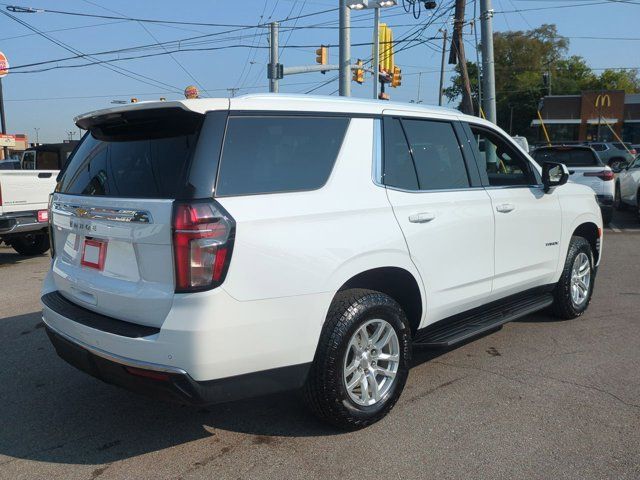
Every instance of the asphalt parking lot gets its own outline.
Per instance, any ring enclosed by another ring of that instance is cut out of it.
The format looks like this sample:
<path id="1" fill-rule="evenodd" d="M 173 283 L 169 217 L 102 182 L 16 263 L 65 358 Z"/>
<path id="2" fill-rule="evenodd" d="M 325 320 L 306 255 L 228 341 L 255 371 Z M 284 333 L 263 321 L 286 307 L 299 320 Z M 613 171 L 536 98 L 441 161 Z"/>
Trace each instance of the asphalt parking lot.
<path id="1" fill-rule="evenodd" d="M 48 256 L 22 259 L 5 246 L 0 251 L 0 479 L 78 479 L 171 478 L 262 479 L 393 478 L 481 479 L 639 479 L 640 471 L 640 226 L 630 213 L 617 214 L 612 228 L 606 232 L 604 255 L 592 303 L 586 316 L 574 321 L 557 321 L 542 312 L 505 326 L 502 330 L 450 351 L 419 351 L 402 398 L 387 419 L 365 430 L 352 433 L 334 432 L 311 417 L 293 394 L 196 409 L 159 403 L 102 383 L 63 363 L 49 344 L 40 320 L 39 287 L 49 261 Z"/>

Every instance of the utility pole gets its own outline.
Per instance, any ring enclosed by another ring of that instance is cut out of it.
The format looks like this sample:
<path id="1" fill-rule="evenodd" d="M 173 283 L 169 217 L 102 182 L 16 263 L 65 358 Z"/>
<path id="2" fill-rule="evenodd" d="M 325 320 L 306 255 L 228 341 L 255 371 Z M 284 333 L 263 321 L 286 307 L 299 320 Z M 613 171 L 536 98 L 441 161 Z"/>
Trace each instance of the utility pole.
<path id="1" fill-rule="evenodd" d="M 482 57 L 482 71 L 483 109 L 487 120 L 497 124 L 496 103 L 495 79 L 493 37 L 492 20 L 493 12 L 491 0 L 480 0 L 481 35 Z"/>
<path id="2" fill-rule="evenodd" d="M 462 28 L 464 24 L 465 12 L 465 0 L 456 0 L 455 9 L 454 26 L 454 30 L 452 38 L 449 60 L 449 64 L 458 64 L 460 67 L 460 72 L 463 80 L 462 103 L 462 112 L 473 116 L 474 110 L 471 95 L 471 91 L 462 33 Z"/>
<path id="3" fill-rule="evenodd" d="M 237 92 L 239 91 L 239 88 L 237 87 L 233 88 L 227 88 L 227 90 L 229 93 L 230 98 L 231 98 L 235 97 Z"/>
<path id="4" fill-rule="evenodd" d="M 339 0 L 339 95 L 350 97 L 351 70 L 350 66 L 351 62 L 350 43 L 350 10 L 347 6 L 347 0 Z"/>
<path id="5" fill-rule="evenodd" d="M 6 134 L 6 121 L 5 116 L 4 105 L 2 85 L 2 78 L 0 78 L 0 112 L 1 132 L 3 135 Z M 3 158 L 8 160 L 8 147 L 4 146 L 3 149 Z"/>
<path id="6" fill-rule="evenodd" d="M 441 62 L 440 78 L 438 104 L 440 106 L 442 106 L 443 100 L 443 94 L 445 71 L 445 58 L 446 54 L 447 34 L 447 29 L 442 29 L 443 37 L 443 42 Z"/>
<path id="7" fill-rule="evenodd" d="M 270 69 L 269 91 L 276 94 L 279 90 L 279 82 L 277 72 L 279 58 L 278 31 L 278 22 L 272 22 L 270 25 L 270 61 L 269 65 Z"/>
<path id="8" fill-rule="evenodd" d="M 39 132 L 40 128 L 36 127 L 34 129 L 36 136 L 36 145 L 40 144 L 39 143 Z"/>
<path id="9" fill-rule="evenodd" d="M 378 99 L 379 63 L 379 25 L 380 19 L 379 6 L 374 9 L 374 17 L 373 40 L 373 74 L 372 78 L 373 88 L 373 99 Z"/>

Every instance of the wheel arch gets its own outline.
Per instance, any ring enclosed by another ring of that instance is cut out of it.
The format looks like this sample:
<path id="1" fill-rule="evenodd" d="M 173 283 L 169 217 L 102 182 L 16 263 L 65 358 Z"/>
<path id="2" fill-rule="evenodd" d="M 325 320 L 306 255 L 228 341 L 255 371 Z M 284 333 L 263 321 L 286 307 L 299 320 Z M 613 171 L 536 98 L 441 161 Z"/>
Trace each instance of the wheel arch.
<path id="1" fill-rule="evenodd" d="M 401 306 L 407 316 L 413 333 L 419 328 L 424 310 L 423 293 L 419 282 L 413 273 L 404 268 L 395 266 L 384 266 L 366 270 L 354 275 L 342 284 L 336 293 L 353 288 L 363 288 L 378 291 L 390 296 Z"/>
<path id="2" fill-rule="evenodd" d="M 593 252 L 596 266 L 599 262 L 600 258 L 600 242 L 602 229 L 601 229 L 593 222 L 587 221 L 578 225 L 573 231 L 572 236 L 578 236 L 586 239 L 589 243 Z"/>

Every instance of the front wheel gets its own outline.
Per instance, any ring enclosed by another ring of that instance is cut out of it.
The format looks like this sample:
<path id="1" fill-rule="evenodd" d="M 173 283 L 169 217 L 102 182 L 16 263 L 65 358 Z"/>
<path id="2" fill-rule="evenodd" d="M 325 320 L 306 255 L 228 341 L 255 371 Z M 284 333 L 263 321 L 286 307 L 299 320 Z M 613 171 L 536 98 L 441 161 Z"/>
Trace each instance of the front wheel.
<path id="1" fill-rule="evenodd" d="M 28 233 L 12 239 L 11 244 L 12 248 L 19 254 L 25 256 L 31 256 L 43 254 L 49 249 L 49 238 L 47 233 Z"/>
<path id="2" fill-rule="evenodd" d="M 393 407 L 403 390 L 408 374 L 411 355 L 411 334 L 409 324 L 404 312 L 395 300 L 381 292 L 359 289 L 352 289 L 338 293 L 331 305 L 310 373 L 305 386 L 305 400 L 312 411 L 321 419 L 342 429 L 353 430 L 366 427 L 383 418 Z"/>
<path id="3" fill-rule="evenodd" d="M 554 290 L 553 312 L 557 316 L 564 319 L 571 319 L 581 316 L 587 308 L 590 302 L 593 290 L 595 273 L 593 252 L 589 243 L 585 238 L 573 236 L 571 240 L 564 268 L 559 281 Z"/>

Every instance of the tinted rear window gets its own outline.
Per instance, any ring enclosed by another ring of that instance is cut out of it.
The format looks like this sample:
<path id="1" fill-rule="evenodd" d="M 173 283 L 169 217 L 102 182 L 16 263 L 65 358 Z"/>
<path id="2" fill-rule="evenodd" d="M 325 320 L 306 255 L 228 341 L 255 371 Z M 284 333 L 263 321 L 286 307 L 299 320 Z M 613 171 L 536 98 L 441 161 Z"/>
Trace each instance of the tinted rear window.
<path id="1" fill-rule="evenodd" d="M 534 159 L 540 163 L 546 161 L 560 162 L 568 166 L 580 167 L 599 166 L 600 163 L 597 157 L 592 151 L 584 149 L 574 149 L 552 150 L 543 149 L 535 152 Z"/>
<path id="2" fill-rule="evenodd" d="M 229 118 L 227 127 L 216 190 L 216 196 L 227 196 L 294 191 L 314 190 L 323 186 L 328 179 L 340 149 L 349 122 L 349 118 L 335 117 L 296 117 L 274 116 L 248 117 L 238 116 Z"/>
<path id="3" fill-rule="evenodd" d="M 59 191 L 63 193 L 94 196 L 145 198 L 175 198 L 183 188 L 185 175 L 196 144 L 203 116 L 174 109 L 166 109 L 155 111 L 136 111 L 134 116 L 124 116 L 93 124 L 61 175 Z"/>

